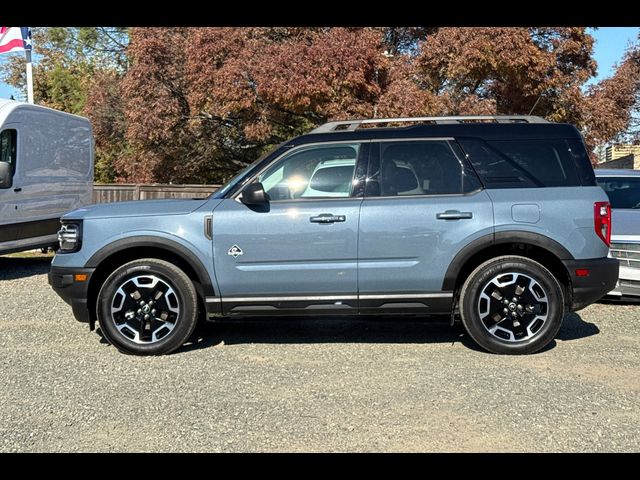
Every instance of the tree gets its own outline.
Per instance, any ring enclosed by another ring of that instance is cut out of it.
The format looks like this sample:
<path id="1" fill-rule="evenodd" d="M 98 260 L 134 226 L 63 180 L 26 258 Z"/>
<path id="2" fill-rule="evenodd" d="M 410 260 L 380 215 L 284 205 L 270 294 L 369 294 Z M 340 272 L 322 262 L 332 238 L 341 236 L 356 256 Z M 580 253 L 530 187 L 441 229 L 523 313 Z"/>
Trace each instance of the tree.
<path id="1" fill-rule="evenodd" d="M 595 145 L 611 142 L 621 141 L 638 143 L 640 139 L 640 123 L 637 115 L 640 110 L 640 51 L 637 46 L 631 46 L 627 51 L 621 63 L 617 67 L 613 76 L 604 80 L 588 89 L 585 105 L 582 112 L 585 133 L 588 143 Z"/>
<path id="2" fill-rule="evenodd" d="M 127 128 L 126 137 L 131 147 L 130 154 L 118 159 L 116 166 L 125 179 L 140 182 L 158 181 L 163 182 L 183 182 L 191 180 L 201 183 L 209 179 L 200 171 L 207 166 L 205 160 L 210 142 L 205 140 L 196 118 L 191 116 L 191 108 L 187 100 L 187 81 L 185 71 L 188 28 L 136 28 L 131 31 L 132 39 L 129 54 L 133 63 L 122 83 L 124 109 Z"/>
<path id="3" fill-rule="evenodd" d="M 404 104 L 407 111 L 415 111 L 415 103 L 427 104 L 430 112 L 435 110 L 442 114 L 533 114 L 542 116 L 551 121 L 573 123 L 581 129 L 591 150 L 601 143 L 613 140 L 629 128 L 633 110 L 637 110 L 640 87 L 640 51 L 637 45 L 631 46 L 612 78 L 604 80 L 583 92 L 583 86 L 596 72 L 596 64 L 593 58 L 593 37 L 583 28 L 577 27 L 545 28 L 442 28 L 422 41 L 416 58 L 410 58 L 408 72 L 398 76 L 398 81 L 404 84 L 402 88 L 391 87 L 398 92 L 392 102 L 386 101 L 384 111 L 396 115 Z"/>
<path id="4" fill-rule="evenodd" d="M 613 76 L 585 90 L 584 85 L 597 72 L 593 54 L 593 37 L 583 27 L 478 28 L 394 27 L 358 28 L 247 27 L 237 28 L 53 28 L 34 30 L 36 49 L 42 56 L 35 70 L 37 102 L 91 117 L 96 135 L 97 179 L 108 181 L 220 183 L 277 144 L 329 120 L 362 117 L 479 114 L 535 114 L 553 121 L 574 123 L 582 130 L 590 147 L 621 138 L 622 132 L 633 131 L 640 87 L 639 46 L 632 45 Z M 4 70 L 5 78 L 17 86 L 22 85 L 23 62 L 16 58 Z"/>
<path id="5" fill-rule="evenodd" d="M 34 96 L 37 103 L 77 114 L 83 111 L 92 76 L 99 70 L 125 71 L 127 64 L 126 49 L 128 42 L 126 28 L 116 27 L 34 27 L 32 31 L 35 61 L 34 69 Z M 26 92 L 26 80 L 23 55 L 11 56 L 0 69 L 3 80 L 16 88 Z"/>
<path id="6" fill-rule="evenodd" d="M 34 97 L 36 103 L 75 114 L 88 115 L 94 124 L 97 119 L 104 123 L 104 118 L 107 114 L 106 107 L 118 105 L 112 101 L 113 88 L 118 88 L 119 77 L 125 72 L 128 65 L 126 50 L 128 43 L 127 29 L 120 27 L 35 27 L 32 32 L 34 49 Z M 110 133 L 106 136 L 96 135 L 96 180 L 101 181 L 111 181 L 116 177 L 112 162 L 125 148 L 123 136 L 115 136 Z M 26 92 L 26 80 L 23 55 L 12 56 L 0 69 L 3 80 L 18 89 Z M 93 99 L 94 103 L 103 97 L 107 101 L 99 108 L 91 107 L 87 109 L 87 101 Z M 108 113 L 112 121 L 121 126 L 117 118 L 123 114 L 121 110 Z M 100 111 L 100 119 L 93 118 L 93 111 Z M 108 77 L 112 81 L 108 85 L 104 82 Z"/>
<path id="7" fill-rule="evenodd" d="M 537 114 L 554 121 L 572 122 L 583 129 L 591 146 L 625 129 L 631 106 L 628 99 L 638 91 L 633 61 L 625 61 L 615 79 L 582 93 L 583 84 L 595 74 L 596 65 L 592 57 L 593 39 L 584 27 L 505 28 L 278 28 L 133 29 L 131 33 L 131 66 L 123 80 L 128 140 L 132 147 L 131 155 L 118 161 L 126 179 L 169 181 L 222 181 L 272 146 L 330 119 L 357 117 L 477 114 Z M 623 89 L 613 88 L 623 77 L 626 83 Z M 602 115 L 602 109 L 612 109 L 611 114 Z"/>
<path id="8" fill-rule="evenodd" d="M 595 73 L 595 62 L 591 59 L 593 39 L 584 28 L 442 28 L 422 42 L 419 54 L 415 59 L 416 75 L 424 90 L 441 97 L 448 114 L 478 113 L 525 114 L 531 112 L 545 116 L 552 120 L 570 120 L 572 110 L 565 108 L 567 103 L 574 99 L 582 84 Z"/>
<path id="9" fill-rule="evenodd" d="M 106 183 L 114 182 L 119 176 L 117 167 L 118 159 L 126 156 L 128 151 L 128 145 L 125 138 L 126 128 L 120 78 L 114 71 L 100 71 L 95 74 L 87 95 L 87 101 L 84 112 L 91 120 L 95 141 L 96 150 L 95 169 L 95 181 Z"/>
<path id="10" fill-rule="evenodd" d="M 340 116 L 370 116 L 381 88 L 377 81 L 385 77 L 387 60 L 381 55 L 382 37 L 372 29 L 233 28 L 181 29 L 145 29 L 132 29 L 130 53 L 132 64 L 123 81 L 127 123 L 127 138 L 133 147 L 132 155 L 120 160 L 119 167 L 127 179 L 170 181 L 220 181 L 230 176 L 265 150 L 330 118 Z"/>

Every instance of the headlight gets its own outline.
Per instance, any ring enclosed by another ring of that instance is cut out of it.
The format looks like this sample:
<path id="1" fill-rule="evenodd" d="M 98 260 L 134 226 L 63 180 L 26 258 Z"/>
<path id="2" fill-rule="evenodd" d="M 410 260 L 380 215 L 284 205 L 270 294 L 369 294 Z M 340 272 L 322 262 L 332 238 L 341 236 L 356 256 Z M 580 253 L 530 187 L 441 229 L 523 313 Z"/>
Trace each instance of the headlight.
<path id="1" fill-rule="evenodd" d="M 81 223 L 64 223 L 58 232 L 59 252 L 62 253 L 71 253 L 79 250 L 81 245 Z"/>

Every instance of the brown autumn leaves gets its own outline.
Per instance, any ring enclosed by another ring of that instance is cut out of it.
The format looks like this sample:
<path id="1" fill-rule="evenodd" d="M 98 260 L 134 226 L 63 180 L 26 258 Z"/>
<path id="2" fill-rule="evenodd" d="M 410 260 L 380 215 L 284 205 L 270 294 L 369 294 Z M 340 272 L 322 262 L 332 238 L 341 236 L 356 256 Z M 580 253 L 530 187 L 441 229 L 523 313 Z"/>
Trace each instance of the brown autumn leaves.
<path id="1" fill-rule="evenodd" d="M 276 144 L 331 119 L 394 116 L 478 114 L 525 114 L 532 112 L 553 121 L 567 121 L 581 128 L 591 147 L 613 139 L 627 128 L 640 85 L 640 54 L 636 48 L 629 51 L 613 77 L 583 92 L 583 84 L 595 74 L 596 65 L 592 57 L 593 37 L 583 28 L 441 28 L 437 29 L 335 28 L 132 28 L 129 49 L 130 67 L 122 77 L 104 73 L 97 78 L 87 100 L 86 110 L 94 125 L 98 148 L 110 161 L 120 180 L 140 182 L 208 183 L 221 181 Z"/>

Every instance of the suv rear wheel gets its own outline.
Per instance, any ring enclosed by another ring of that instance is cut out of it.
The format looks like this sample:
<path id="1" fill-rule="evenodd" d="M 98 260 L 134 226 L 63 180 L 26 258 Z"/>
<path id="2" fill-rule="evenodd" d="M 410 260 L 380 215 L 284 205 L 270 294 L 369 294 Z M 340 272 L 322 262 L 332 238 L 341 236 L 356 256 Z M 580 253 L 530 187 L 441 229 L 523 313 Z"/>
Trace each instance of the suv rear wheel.
<path id="1" fill-rule="evenodd" d="M 564 314 L 564 301 L 562 288 L 550 271 L 537 262 L 528 258 L 516 256 L 501 256 L 490 260 L 477 267 L 469 276 L 462 287 L 460 299 L 460 310 L 463 324 L 471 338 L 482 347 L 491 352 L 501 354 L 525 354 L 535 352 L 543 348 L 554 339 L 561 325 Z"/>
<path id="2" fill-rule="evenodd" d="M 139 355 L 156 355 L 169 353 L 183 345 L 195 328 L 197 317 L 197 295 L 193 283 L 183 271 L 169 262 L 157 259 L 141 259 L 124 264 L 113 272 L 105 281 L 98 295 L 97 308 L 98 320 L 103 333 L 107 339 L 122 352 Z"/>

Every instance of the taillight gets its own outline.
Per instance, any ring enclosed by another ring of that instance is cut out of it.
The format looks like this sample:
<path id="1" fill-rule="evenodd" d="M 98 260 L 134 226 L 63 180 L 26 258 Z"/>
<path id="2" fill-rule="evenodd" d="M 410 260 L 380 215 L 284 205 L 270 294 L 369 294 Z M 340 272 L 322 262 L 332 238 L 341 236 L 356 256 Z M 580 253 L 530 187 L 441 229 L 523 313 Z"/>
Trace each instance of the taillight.
<path id="1" fill-rule="evenodd" d="M 594 225 L 596 233 L 609 248 L 611 239 L 611 207 L 609 202 L 594 202 Z"/>

